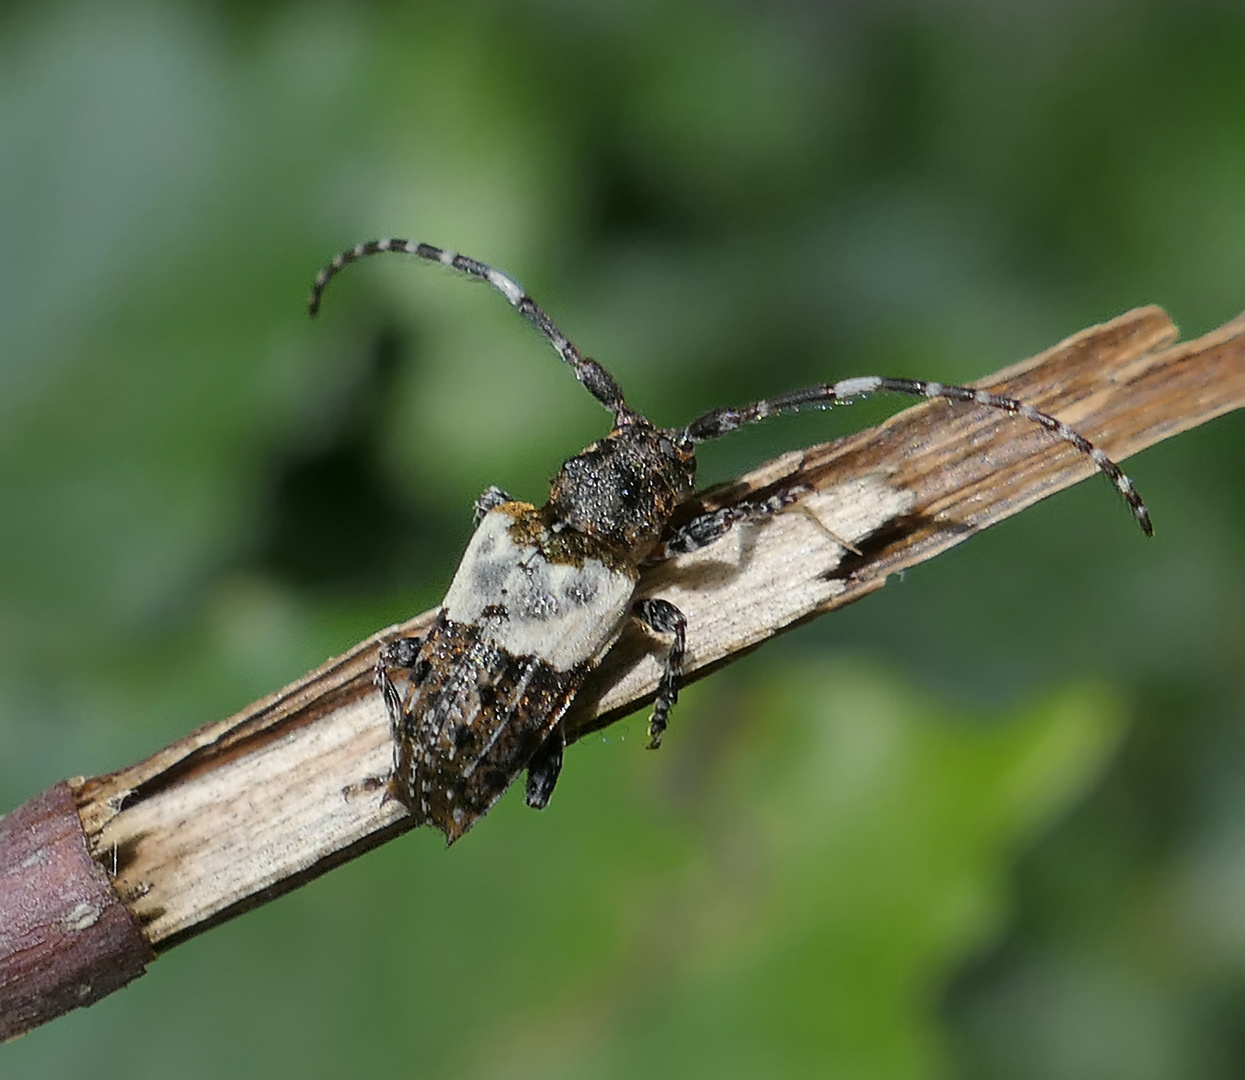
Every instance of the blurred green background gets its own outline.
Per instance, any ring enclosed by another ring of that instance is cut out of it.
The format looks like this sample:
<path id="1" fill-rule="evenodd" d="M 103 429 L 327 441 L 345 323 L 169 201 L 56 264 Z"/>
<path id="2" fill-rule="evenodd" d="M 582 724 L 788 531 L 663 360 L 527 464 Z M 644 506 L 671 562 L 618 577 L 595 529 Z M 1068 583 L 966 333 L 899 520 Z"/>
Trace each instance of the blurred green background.
<path id="1" fill-rule="evenodd" d="M 1245 309 L 1245 9 L 1234 3 L 589 3 L 477 0 L 454 4 L 121 2 L 0 6 L 0 810 L 64 777 L 115 769 L 279 686 L 376 629 L 436 603 L 466 538 L 472 498 L 490 482 L 536 500 L 558 461 L 605 430 L 606 417 L 500 297 L 412 260 L 374 260 L 340 279 L 315 325 L 302 310 L 312 274 L 334 251 L 375 235 L 416 236 L 509 269 L 658 423 L 820 380 L 873 372 L 967 381 L 1145 301 L 1163 303 L 1191 338 Z M 660 754 L 643 753 L 643 716 L 574 747 L 552 808 L 534 815 L 512 795 L 449 854 L 432 832 L 413 834 L 171 952 L 127 990 L 0 1049 L 3 1077 L 464 1077 L 1227 1078 L 1245 1073 L 1244 416 L 1232 416 L 1149 451 L 1128 466 L 1153 509 L 1159 537 L 1146 544 L 1105 482 L 1083 484 L 688 690 Z M 885 415 L 893 401 L 745 431 L 702 454 L 706 483 Z"/>

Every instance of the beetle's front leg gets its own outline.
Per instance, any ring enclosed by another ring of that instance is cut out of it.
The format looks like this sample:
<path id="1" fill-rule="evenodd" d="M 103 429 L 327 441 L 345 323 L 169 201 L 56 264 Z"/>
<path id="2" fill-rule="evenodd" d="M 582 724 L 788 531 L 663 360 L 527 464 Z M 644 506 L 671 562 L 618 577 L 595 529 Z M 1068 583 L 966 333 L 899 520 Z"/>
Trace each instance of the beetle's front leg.
<path id="1" fill-rule="evenodd" d="M 724 508 L 702 514 L 671 530 L 650 556 L 650 561 L 660 561 L 675 555 L 690 553 L 710 545 L 741 522 L 764 520 L 791 505 L 810 490 L 806 485 L 796 485 L 779 491 L 764 499 L 746 500 Z"/>
<path id="2" fill-rule="evenodd" d="M 657 598 L 638 600 L 633 609 L 633 615 L 655 632 L 672 635 L 672 641 L 666 657 L 649 725 L 650 749 L 658 749 L 667 726 L 669 711 L 677 700 L 679 678 L 684 657 L 687 620 L 685 616 L 673 603 Z"/>
<path id="3" fill-rule="evenodd" d="M 480 523 L 489 511 L 505 503 L 514 501 L 512 496 L 507 492 L 499 487 L 492 485 L 484 490 L 474 503 L 474 517 L 473 530 L 479 527 Z"/>

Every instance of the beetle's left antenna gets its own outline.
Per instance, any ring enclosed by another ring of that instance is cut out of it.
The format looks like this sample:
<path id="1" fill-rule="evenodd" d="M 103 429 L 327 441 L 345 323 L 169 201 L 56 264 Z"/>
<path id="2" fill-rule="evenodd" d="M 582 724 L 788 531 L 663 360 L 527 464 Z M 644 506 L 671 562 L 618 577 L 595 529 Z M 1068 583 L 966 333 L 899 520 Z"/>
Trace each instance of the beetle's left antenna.
<path id="1" fill-rule="evenodd" d="M 755 402 L 740 408 L 723 407 L 709 411 L 691 422 L 683 431 L 683 437 L 695 444 L 717 438 L 746 424 L 760 421 L 777 414 L 795 412 L 806 406 L 824 408 L 880 391 L 899 393 L 911 396 L 977 404 L 1027 419 L 1075 447 L 1109 478 L 1128 505 L 1136 521 L 1147 536 L 1153 535 L 1153 528 L 1147 507 L 1130 479 L 1108 455 L 1085 437 L 1053 416 L 1014 398 L 997 395 L 985 390 L 916 379 L 873 376 L 846 378 L 834 384 L 820 384 Z"/>
<path id="2" fill-rule="evenodd" d="M 625 403 L 621 389 L 606 369 L 595 360 L 585 357 L 514 279 L 493 267 L 461 254 L 421 242 L 392 238 L 364 242 L 337 255 L 316 276 L 308 301 L 309 314 L 314 317 L 319 310 L 323 293 L 327 285 L 345 266 L 371 255 L 389 252 L 415 255 L 486 282 L 500 293 L 547 339 L 589 392 L 622 422 L 632 415 Z"/>

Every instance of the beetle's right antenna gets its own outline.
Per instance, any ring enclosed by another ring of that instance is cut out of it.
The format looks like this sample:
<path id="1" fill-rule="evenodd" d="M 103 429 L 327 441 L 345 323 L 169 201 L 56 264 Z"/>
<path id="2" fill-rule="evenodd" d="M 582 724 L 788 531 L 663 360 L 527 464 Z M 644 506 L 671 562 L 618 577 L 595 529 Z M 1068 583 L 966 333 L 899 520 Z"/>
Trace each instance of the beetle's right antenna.
<path id="1" fill-rule="evenodd" d="M 586 389 L 622 423 L 633 415 L 625 403 L 621 389 L 606 369 L 596 361 L 583 355 L 514 279 L 493 267 L 461 254 L 421 242 L 392 238 L 364 242 L 337 255 L 317 275 L 308 300 L 308 312 L 313 318 L 319 310 L 323 293 L 328 283 L 347 265 L 372 255 L 387 252 L 412 254 L 488 283 L 499 292 L 549 341 Z"/>

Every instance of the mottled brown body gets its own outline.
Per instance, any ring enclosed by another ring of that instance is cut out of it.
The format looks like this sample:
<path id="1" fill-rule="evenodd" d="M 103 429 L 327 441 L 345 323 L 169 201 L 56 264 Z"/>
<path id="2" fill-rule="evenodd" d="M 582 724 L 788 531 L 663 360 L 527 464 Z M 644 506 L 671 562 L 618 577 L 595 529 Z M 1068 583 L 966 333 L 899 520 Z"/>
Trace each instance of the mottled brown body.
<path id="1" fill-rule="evenodd" d="M 594 657 L 570 671 L 557 671 L 534 656 L 514 656 L 483 639 L 481 627 L 449 621 L 442 612 L 425 639 L 410 677 L 410 690 L 404 705 L 404 729 L 399 741 L 398 762 L 391 790 L 416 817 L 439 828 L 452 843 L 492 806 L 525 768 L 562 717 L 583 679 L 600 657 Z"/>
<path id="2" fill-rule="evenodd" d="M 542 508 L 511 500 L 491 505 L 482 514 L 434 625 L 423 640 L 406 639 L 408 655 L 400 655 L 400 641 L 382 651 L 380 675 L 387 681 L 390 667 L 407 674 L 395 732 L 395 769 L 389 790 L 420 820 L 437 826 L 452 843 L 489 809 L 524 769 L 529 769 L 528 803 L 542 807 L 556 781 L 562 750 L 561 720 L 581 683 L 613 643 L 630 613 L 640 560 L 656 546 L 673 511 L 693 491 L 694 459 L 689 442 L 636 417 L 566 462 L 553 481 L 550 502 Z"/>

